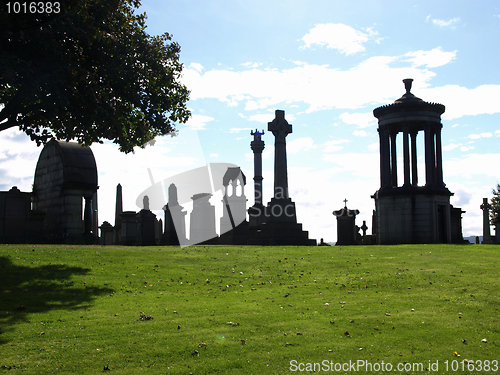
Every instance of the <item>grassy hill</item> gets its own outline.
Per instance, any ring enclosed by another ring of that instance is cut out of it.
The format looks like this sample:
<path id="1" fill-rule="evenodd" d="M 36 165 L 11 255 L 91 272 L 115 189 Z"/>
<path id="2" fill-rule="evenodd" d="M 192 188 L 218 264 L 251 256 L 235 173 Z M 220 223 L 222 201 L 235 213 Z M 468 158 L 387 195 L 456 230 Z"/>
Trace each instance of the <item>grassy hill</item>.
<path id="1" fill-rule="evenodd" d="M 109 369 L 111 374 L 208 374 L 212 373 L 243 374 L 285 374 L 311 370 L 334 373 L 354 372 L 353 368 L 372 373 L 390 372 L 414 374 L 455 372 L 476 373 L 479 366 L 500 372 L 500 295 L 499 246 L 479 245 L 428 245 L 324 247 L 194 246 L 182 249 L 178 247 L 119 247 L 28 245 L 1 245 L 0 250 L 0 373 L 65 373 L 98 374 Z"/>

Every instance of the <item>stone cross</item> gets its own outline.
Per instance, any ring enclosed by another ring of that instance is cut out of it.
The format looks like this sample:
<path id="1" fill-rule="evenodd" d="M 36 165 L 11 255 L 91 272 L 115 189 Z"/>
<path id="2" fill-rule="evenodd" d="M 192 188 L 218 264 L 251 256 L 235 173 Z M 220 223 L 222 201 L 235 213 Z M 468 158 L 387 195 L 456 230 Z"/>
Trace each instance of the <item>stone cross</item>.
<path id="1" fill-rule="evenodd" d="M 285 112 L 282 110 L 275 110 L 275 119 L 271 122 L 268 123 L 268 131 L 271 131 L 275 137 L 275 152 L 274 175 L 274 197 L 278 199 L 289 198 L 288 192 L 287 169 L 286 143 L 285 139 L 288 134 L 292 133 L 292 126 L 285 119 Z"/>
<path id="2" fill-rule="evenodd" d="M 483 212 L 483 244 L 489 244 L 493 243 L 491 236 L 490 227 L 489 215 L 489 211 L 492 206 L 488 203 L 488 199 L 487 198 L 483 198 L 483 203 L 480 207 L 480 208 Z"/>
<path id="3" fill-rule="evenodd" d="M 347 210 L 347 201 L 349 201 L 345 198 L 343 202 L 345 203 L 345 207 Z"/>
<path id="4" fill-rule="evenodd" d="M 366 236 L 366 232 L 368 228 L 366 224 L 366 221 L 363 221 L 363 225 L 359 228 L 362 230 L 363 234 L 363 236 Z"/>

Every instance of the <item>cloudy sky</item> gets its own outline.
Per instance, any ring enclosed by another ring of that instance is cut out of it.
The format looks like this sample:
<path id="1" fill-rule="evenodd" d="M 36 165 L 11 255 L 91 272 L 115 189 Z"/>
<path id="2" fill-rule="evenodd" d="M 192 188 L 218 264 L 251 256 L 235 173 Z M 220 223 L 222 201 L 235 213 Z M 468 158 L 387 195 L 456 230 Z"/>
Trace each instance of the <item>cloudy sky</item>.
<path id="1" fill-rule="evenodd" d="M 272 194 L 274 137 L 267 130 L 267 122 L 273 121 L 275 109 L 282 109 L 294 132 L 287 137 L 289 187 L 291 199 L 296 202 L 298 219 L 313 238 L 336 241 L 336 223 L 332 211 L 343 207 L 345 198 L 349 208 L 361 210 L 356 224 L 366 220 L 371 234 L 371 217 L 375 202 L 370 197 L 380 186 L 377 122 L 372 113 L 374 108 L 391 103 L 405 93 L 402 78 L 414 78 L 412 93 L 426 101 L 444 104 L 442 140 L 444 180 L 453 195 L 450 203 L 467 211 L 463 217 L 463 236 L 482 235 L 481 204 L 500 180 L 500 75 L 497 70 L 500 57 L 500 1 L 332 1 L 189 0 L 185 1 L 143 0 L 141 10 L 147 13 L 148 32 L 153 35 L 169 32 L 182 48 L 181 59 L 185 66 L 183 81 L 191 91 L 189 107 L 194 115 L 187 124 L 178 126 L 179 137 L 162 137 L 153 145 L 124 156 L 111 144 L 92 146 L 99 170 L 99 220 L 114 223 L 114 200 L 116 183 L 123 184 L 125 210 L 138 210 L 136 202 L 142 202 L 141 193 L 155 183 L 211 162 L 232 163 L 241 167 L 247 178 L 246 194 L 249 207 L 253 202 L 253 155 L 250 149 L 250 130 L 264 130 L 264 201 L 268 202 Z M 0 191 L 16 185 L 23 191 L 30 191 L 37 159 L 41 150 L 15 129 L 0 133 Z M 420 139 L 419 175 L 423 177 L 423 143 Z M 220 215 L 220 191 L 211 199 Z M 189 203 L 180 202 L 189 211 Z M 402 146 L 398 150 L 402 159 Z"/>

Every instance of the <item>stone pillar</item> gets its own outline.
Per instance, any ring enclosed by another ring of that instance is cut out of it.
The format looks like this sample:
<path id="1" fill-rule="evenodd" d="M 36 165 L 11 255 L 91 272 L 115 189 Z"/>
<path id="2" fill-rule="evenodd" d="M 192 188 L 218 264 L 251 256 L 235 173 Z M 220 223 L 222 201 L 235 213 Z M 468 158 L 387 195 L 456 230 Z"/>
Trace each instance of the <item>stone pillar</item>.
<path id="1" fill-rule="evenodd" d="M 438 129 L 436 131 L 436 145 L 435 143 L 436 149 L 436 183 L 439 187 L 444 186 L 443 176 L 442 161 L 442 156 L 441 135 L 441 131 L 442 125 L 440 125 Z"/>
<path id="2" fill-rule="evenodd" d="M 417 145 L 416 143 L 417 133 L 418 132 L 414 131 L 410 133 L 411 141 L 411 156 L 412 178 L 412 185 L 417 187 L 418 183 L 417 164 Z"/>
<path id="3" fill-rule="evenodd" d="M 393 132 L 390 134 L 391 142 L 391 183 L 393 187 L 397 187 L 398 186 L 397 173 L 397 159 L 396 144 L 396 140 L 397 132 Z"/>
<path id="4" fill-rule="evenodd" d="M 262 153 L 265 145 L 261 138 L 265 131 L 260 132 L 255 129 L 255 132 L 251 131 L 251 135 L 253 135 L 254 139 L 251 143 L 251 148 L 254 154 L 254 205 L 248 209 L 249 217 L 249 227 L 258 227 L 262 224 L 264 216 L 264 212 L 262 188 Z"/>
<path id="5" fill-rule="evenodd" d="M 404 175 L 404 186 L 410 186 L 410 159 L 409 140 L 409 136 L 408 127 L 403 128 L 403 153 Z"/>
<path id="6" fill-rule="evenodd" d="M 434 138 L 434 134 L 430 124 L 425 124 L 425 159 L 426 181 L 426 186 L 430 185 L 434 185 L 435 181 L 434 179 L 435 165 L 435 161 Z"/>
<path id="7" fill-rule="evenodd" d="M 380 143 L 380 168 L 381 184 L 381 188 L 388 187 L 392 184 L 390 180 L 391 176 L 390 165 L 390 154 L 389 135 L 388 131 L 384 129 L 378 128 Z"/>
<path id="8" fill-rule="evenodd" d="M 492 237 L 491 239 L 490 225 L 489 214 L 489 210 L 491 206 L 488 202 L 488 198 L 483 198 L 483 203 L 480 207 L 480 208 L 483 212 L 483 239 L 482 244 L 492 244 L 493 242 Z"/>
<path id="9" fill-rule="evenodd" d="M 92 220 L 92 198 L 91 196 L 88 196 L 84 197 L 85 201 L 84 214 L 84 234 L 91 234 L 93 221 Z"/>

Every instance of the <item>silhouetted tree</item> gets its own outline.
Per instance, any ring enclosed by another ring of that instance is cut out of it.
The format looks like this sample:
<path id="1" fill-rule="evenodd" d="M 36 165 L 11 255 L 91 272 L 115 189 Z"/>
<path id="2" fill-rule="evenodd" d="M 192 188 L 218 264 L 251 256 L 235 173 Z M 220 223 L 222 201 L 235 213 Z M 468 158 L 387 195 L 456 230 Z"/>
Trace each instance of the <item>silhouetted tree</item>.
<path id="1" fill-rule="evenodd" d="M 191 114 L 185 106 L 190 96 L 187 88 L 178 81 L 183 67 L 179 60 L 180 46 L 172 40 L 168 32 L 160 36 L 151 36 L 146 33 L 146 15 L 135 13 L 140 4 L 140 0 L 60 0 L 58 9 L 51 1 L 52 9 L 42 8 L 40 2 L 34 2 L 38 7 L 15 13 L 12 7 L 10 13 L 2 6 L 0 17 L 0 131 L 17 126 L 39 144 L 44 143 L 53 138 L 65 140 L 75 139 L 80 143 L 86 145 L 108 139 L 119 145 L 121 151 L 130 152 L 134 146 L 142 146 L 156 136 L 170 134 L 175 130 L 175 123 L 185 123 Z M 45 7 L 50 3 L 43 1 Z"/>
<path id="2" fill-rule="evenodd" d="M 499 220 L 500 218 L 500 184 L 497 183 L 497 185 L 496 190 L 492 189 L 493 196 L 491 199 L 491 203 L 490 219 L 491 224 L 496 224 L 497 220 Z"/>

